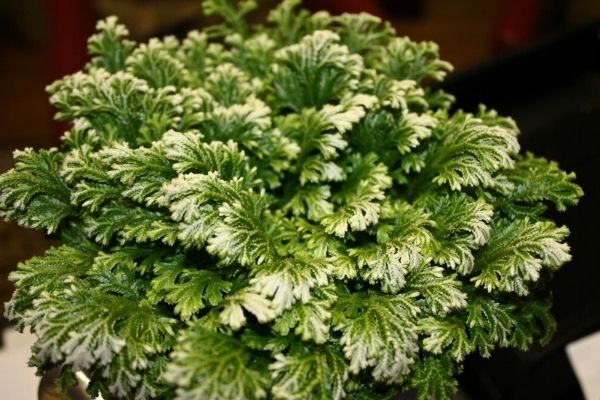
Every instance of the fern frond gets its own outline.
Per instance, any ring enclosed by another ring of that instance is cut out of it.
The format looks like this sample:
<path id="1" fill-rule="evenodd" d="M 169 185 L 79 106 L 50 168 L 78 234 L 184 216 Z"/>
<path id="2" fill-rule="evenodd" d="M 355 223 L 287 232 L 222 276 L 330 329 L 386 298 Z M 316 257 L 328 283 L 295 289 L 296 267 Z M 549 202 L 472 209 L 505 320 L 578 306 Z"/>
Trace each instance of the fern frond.
<path id="1" fill-rule="evenodd" d="M 349 376 L 348 368 L 339 350 L 330 346 L 313 347 L 308 351 L 294 351 L 288 354 L 277 354 L 274 362 L 269 367 L 272 372 L 274 382 L 273 393 L 275 399 L 291 399 L 298 400 L 305 399 L 310 400 L 343 399 L 345 395 L 344 385 Z"/>
<path id="2" fill-rule="evenodd" d="M 386 382 L 399 382 L 403 376 L 409 372 L 418 348 L 417 343 L 417 328 L 415 319 L 419 312 L 418 306 L 414 303 L 414 299 L 408 296 L 375 294 L 358 292 L 347 296 L 341 296 L 334 309 L 333 319 L 335 329 L 341 332 L 342 336 L 340 342 L 350 363 L 349 368 L 350 372 L 357 373 L 366 368 L 373 367 L 372 374 L 376 380 Z"/>
<path id="3" fill-rule="evenodd" d="M 497 203 L 499 208 L 511 215 L 518 216 L 536 214 L 538 210 L 532 209 L 541 203 L 552 202 L 558 211 L 565 211 L 567 207 L 576 205 L 583 193 L 580 187 L 573 182 L 575 174 L 560 170 L 557 163 L 533 156 L 530 152 L 518 158 L 514 169 L 504 175 L 509 186 L 501 185 L 499 189 L 505 197 L 498 198 Z M 546 210 L 543 206 L 541 211 Z"/>
<path id="4" fill-rule="evenodd" d="M 417 400 L 426 400 L 434 398 L 437 400 L 449 400 L 453 399 L 458 387 L 458 383 L 454 377 L 457 369 L 451 360 L 447 357 L 433 358 L 435 357 L 425 357 L 416 364 L 413 373 L 410 378 L 410 385 L 417 390 Z"/>
<path id="5" fill-rule="evenodd" d="M 74 212 L 70 202 L 70 189 L 60 175 L 59 170 L 63 157 L 56 149 L 36 151 L 30 148 L 20 151 L 15 151 L 15 167 L 0 177 L 0 215 L 8 220 L 15 220 L 22 226 L 33 228 L 44 228 L 49 233 L 55 232 L 62 221 Z"/>
<path id="6" fill-rule="evenodd" d="M 177 394 L 179 399 L 196 399 L 200 398 L 210 400 L 230 399 L 234 400 L 257 399 L 267 398 L 267 389 L 270 379 L 265 365 L 261 365 L 261 360 L 249 349 L 236 339 L 222 333 L 207 330 L 200 323 L 195 323 L 186 328 L 179 340 L 171 356 L 172 361 L 169 365 L 165 374 L 165 379 L 178 387 Z"/>
<path id="7" fill-rule="evenodd" d="M 118 23 L 118 19 L 112 16 L 100 21 L 96 25 L 97 33 L 91 36 L 88 40 L 88 52 L 93 57 L 91 63 L 94 67 L 102 68 L 112 73 L 123 70 L 125 66 L 125 61 L 131 53 L 135 43 L 127 39 L 129 32 L 127 28 L 123 25 Z"/>
<path id="8" fill-rule="evenodd" d="M 538 281 L 543 267 L 554 270 L 571 259 L 570 248 L 564 241 L 570 231 L 565 227 L 556 227 L 553 222 L 547 221 L 534 222 L 527 219 L 508 221 L 501 220 L 493 226 L 490 240 L 487 245 L 480 249 L 475 256 L 475 270 L 476 274 L 472 279 L 476 286 L 481 286 L 489 291 L 497 289 L 508 292 L 515 292 L 520 295 L 527 295 L 529 291 L 528 283 Z"/>

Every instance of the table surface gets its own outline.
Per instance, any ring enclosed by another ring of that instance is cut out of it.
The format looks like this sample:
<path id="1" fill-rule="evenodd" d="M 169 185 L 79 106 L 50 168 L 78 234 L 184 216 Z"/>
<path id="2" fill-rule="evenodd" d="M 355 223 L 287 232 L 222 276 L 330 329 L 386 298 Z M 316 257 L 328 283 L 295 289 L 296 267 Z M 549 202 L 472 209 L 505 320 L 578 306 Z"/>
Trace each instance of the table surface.
<path id="1" fill-rule="evenodd" d="M 4 399 L 19 400 L 33 400 L 37 399 L 37 392 L 40 380 L 35 374 L 35 369 L 27 366 L 27 361 L 30 354 L 30 349 L 35 340 L 34 336 L 27 332 L 22 334 L 10 328 L 3 331 L 4 339 L 4 345 L 0 350 L 0 390 Z"/>

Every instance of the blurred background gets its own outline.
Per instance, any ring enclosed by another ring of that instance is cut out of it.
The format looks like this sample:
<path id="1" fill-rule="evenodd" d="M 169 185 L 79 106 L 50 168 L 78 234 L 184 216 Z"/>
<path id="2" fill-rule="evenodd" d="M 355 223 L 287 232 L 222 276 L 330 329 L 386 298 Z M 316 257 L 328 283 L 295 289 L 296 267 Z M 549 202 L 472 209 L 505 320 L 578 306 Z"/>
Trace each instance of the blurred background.
<path id="1" fill-rule="evenodd" d="M 566 344 L 600 329 L 600 292 L 596 289 L 600 278 L 597 257 L 591 253 L 596 246 L 594 233 L 600 225 L 597 212 L 600 168 L 599 147 L 595 144 L 600 128 L 600 0 L 305 0 L 305 6 L 315 11 L 325 9 L 333 13 L 366 11 L 391 21 L 400 35 L 406 35 L 415 40 L 433 40 L 440 45 L 442 57 L 457 68 L 443 86 L 458 97 L 457 106 L 472 110 L 481 102 L 515 118 L 524 133 L 521 139 L 525 149 L 559 161 L 564 170 L 575 170 L 586 194 L 579 207 L 555 218 L 571 227 L 574 260 L 557 274 L 554 284 L 555 308 L 559 329 L 550 346 L 525 353 L 496 351 L 492 360 L 468 360 L 461 382 L 466 394 L 475 399 L 580 399 L 583 395 L 565 351 Z M 92 33 L 96 19 L 115 14 L 129 27 L 133 40 L 142 41 L 152 36 L 168 34 L 182 35 L 189 30 L 206 24 L 200 0 L 0 0 L 0 173 L 10 168 L 14 148 L 57 146 L 63 127 L 53 122 L 44 87 L 55 79 L 80 69 L 86 62 L 86 39 Z M 42 234 L 0 222 L 0 304 L 9 299 L 12 291 L 7 275 L 17 263 L 43 251 L 50 244 Z M 261 22 L 277 0 L 262 0 L 260 9 L 252 15 Z M 0 327 L 7 322 L 0 317 Z"/>

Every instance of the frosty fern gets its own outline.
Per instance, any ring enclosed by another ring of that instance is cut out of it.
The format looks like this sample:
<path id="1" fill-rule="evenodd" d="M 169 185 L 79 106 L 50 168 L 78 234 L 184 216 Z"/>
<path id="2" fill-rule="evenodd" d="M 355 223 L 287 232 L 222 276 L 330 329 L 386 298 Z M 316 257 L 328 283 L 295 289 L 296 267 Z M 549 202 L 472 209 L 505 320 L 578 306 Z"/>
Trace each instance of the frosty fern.
<path id="1" fill-rule="evenodd" d="M 482 107 L 477 113 L 451 112 L 452 96 L 429 88 L 428 82 L 442 80 L 452 66 L 439 59 L 436 44 L 397 37 L 390 25 L 366 14 L 334 16 L 298 10 L 298 0 L 285 1 L 270 13 L 266 26 L 248 26 L 244 17 L 256 4 L 247 0 L 234 7 L 225 0 L 204 1 L 206 14 L 219 14 L 224 22 L 178 40 L 172 36 L 138 45 L 127 39 L 127 30 L 112 17 L 100 22 L 88 45 L 92 58 L 84 71 L 66 77 L 48 87 L 59 119 L 73 122 L 61 149 L 15 151 L 16 166 L 0 178 L 0 208 L 4 218 L 55 235 L 63 244 L 20 264 L 10 277 L 18 289 L 7 306 L 7 316 L 37 335 L 30 362 L 41 370 L 64 364 L 61 383 L 69 386 L 76 370 L 85 370 L 91 378 L 90 392 L 108 397 L 146 399 L 385 399 L 412 387 L 420 398 L 451 399 L 462 360 L 473 352 L 488 357 L 496 346 L 526 349 L 536 340 L 547 343 L 555 327 L 543 281 L 570 258 L 566 229 L 543 216 L 548 205 L 561 211 L 577 203 L 582 191 L 556 164 L 519 151 L 515 122 Z"/>

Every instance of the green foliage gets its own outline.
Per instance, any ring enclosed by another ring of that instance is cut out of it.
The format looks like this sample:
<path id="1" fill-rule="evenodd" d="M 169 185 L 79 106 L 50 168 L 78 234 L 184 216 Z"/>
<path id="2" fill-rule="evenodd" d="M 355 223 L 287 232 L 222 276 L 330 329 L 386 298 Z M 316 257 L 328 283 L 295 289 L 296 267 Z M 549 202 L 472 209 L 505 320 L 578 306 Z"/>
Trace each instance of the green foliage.
<path id="1" fill-rule="evenodd" d="M 432 266 L 425 263 L 420 263 L 419 265 L 411 269 L 407 276 L 406 289 L 410 291 L 415 291 L 421 295 L 425 304 L 430 312 L 435 315 L 444 315 L 452 310 L 463 308 L 466 304 L 467 295 L 462 290 L 462 284 L 455 274 L 444 274 L 444 268 Z"/>
<path id="2" fill-rule="evenodd" d="M 252 0 L 242 0 L 236 9 L 228 0 L 208 0 L 203 2 L 203 7 L 205 14 L 210 16 L 215 14 L 221 16 L 224 20 L 223 24 L 210 27 L 206 29 L 214 35 L 219 36 L 231 33 L 236 33 L 245 36 L 248 32 L 248 27 L 245 18 L 246 15 L 257 7 L 256 1 Z"/>
<path id="3" fill-rule="evenodd" d="M 297 302 L 290 308 L 282 313 L 273 326 L 273 330 L 282 336 L 287 336 L 291 330 L 305 341 L 312 341 L 319 344 L 326 342 L 329 337 L 331 314 L 330 309 L 337 299 L 336 292 L 334 287 L 325 287 L 323 288 L 317 288 L 312 291 L 310 300 L 306 302 Z"/>
<path id="4" fill-rule="evenodd" d="M 417 43 L 412 41 L 406 37 L 398 37 L 392 39 L 386 47 L 381 46 L 377 47 L 377 59 L 376 68 L 380 70 L 393 79 L 408 79 L 416 81 L 418 83 L 425 79 L 430 79 L 438 81 L 442 80 L 453 67 L 447 62 L 439 59 L 439 50 L 437 44 L 430 42 L 423 42 Z"/>
<path id="5" fill-rule="evenodd" d="M 416 344 L 417 332 L 415 320 L 420 310 L 413 301 L 414 296 L 386 295 L 360 292 L 351 295 L 347 295 L 340 298 L 334 309 L 334 328 L 342 333 L 340 341 L 344 348 L 344 352 L 350 363 L 349 368 L 351 372 L 356 373 L 368 367 L 373 367 L 372 375 L 377 380 L 391 383 L 400 381 L 401 377 L 409 371 L 409 367 L 413 362 L 418 348 Z"/>
<path id="6" fill-rule="evenodd" d="M 429 147 L 423 154 L 424 167 L 415 183 L 416 189 L 423 189 L 423 186 L 434 184 L 441 185 L 448 184 L 452 190 L 460 190 L 464 187 L 475 186 L 489 187 L 494 184 L 493 175 L 504 169 L 510 169 L 514 167 L 514 161 L 512 157 L 519 151 L 520 147 L 514 131 L 501 125 L 488 125 L 482 120 L 471 115 L 459 112 L 440 124 L 439 128 L 440 141 Z"/>
<path id="7" fill-rule="evenodd" d="M 468 304 L 468 313 L 467 322 L 471 331 L 472 341 L 480 353 L 485 357 L 489 357 L 491 351 L 497 342 L 501 347 L 506 347 L 509 343 L 510 334 L 515 324 L 515 320 L 512 314 L 512 309 L 511 305 L 502 304 L 490 299 L 479 298 L 475 298 Z"/>
<path id="8" fill-rule="evenodd" d="M 446 357 L 437 358 L 429 357 L 425 357 L 416 365 L 410 378 L 410 386 L 417 390 L 417 400 L 440 399 L 452 399 L 459 385 L 454 376 L 457 369 L 450 359 Z"/>
<path id="9" fill-rule="evenodd" d="M 157 263 L 153 272 L 157 275 L 151 282 L 153 291 L 151 295 L 158 299 L 163 300 L 169 304 L 175 305 L 174 312 L 180 315 L 183 320 L 188 320 L 190 317 L 209 305 L 214 306 L 219 305 L 223 297 L 223 293 L 227 293 L 231 287 L 230 283 L 221 279 L 218 274 L 212 271 L 200 270 L 194 270 L 184 267 L 178 268 L 169 264 Z"/>
<path id="10" fill-rule="evenodd" d="M 124 25 L 118 24 L 118 20 L 114 15 L 104 20 L 99 21 L 96 26 L 98 32 L 89 38 L 88 43 L 88 51 L 93 58 L 91 64 L 95 67 L 102 68 L 112 73 L 116 72 L 124 68 L 125 61 L 131 53 L 135 43 L 126 39 L 129 33 L 127 29 Z"/>
<path id="11" fill-rule="evenodd" d="M 348 47 L 352 53 L 363 54 L 369 50 L 386 45 L 393 37 L 395 33 L 389 22 L 382 22 L 380 18 L 366 13 L 354 14 L 349 14 L 345 13 L 335 18 L 334 23 L 339 24 L 338 30 L 342 43 Z"/>
<path id="12" fill-rule="evenodd" d="M 437 262 L 446 265 L 462 274 L 467 274 L 472 271 L 474 262 L 473 250 L 487 243 L 490 237 L 490 224 L 493 214 L 493 207 L 481 199 L 474 200 L 465 194 L 452 194 L 444 196 L 423 196 L 417 200 L 417 204 L 422 204 L 425 210 L 429 212 L 434 225 L 432 230 L 433 236 L 429 255 Z"/>
<path id="13" fill-rule="evenodd" d="M 280 49 L 276 54 L 276 62 L 272 68 L 274 73 L 272 85 L 276 92 L 276 97 L 283 107 L 288 107 L 295 111 L 299 111 L 303 108 L 315 107 L 319 108 L 336 100 L 340 100 L 346 90 L 355 85 L 363 67 L 361 57 L 351 53 L 347 47 L 339 45 L 340 38 L 335 32 L 322 30 L 303 37 L 298 43 Z"/>
<path id="14" fill-rule="evenodd" d="M 70 204 L 70 189 L 60 175 L 59 166 L 64 156 L 55 149 L 36 152 L 30 148 L 20 151 L 15 151 L 14 155 L 15 161 L 15 167 L 4 174 L 0 178 L 0 213 L 6 220 L 16 220 L 20 225 L 31 228 L 44 229 L 50 234 L 57 230 L 60 223 L 74 211 Z"/>
<path id="15" fill-rule="evenodd" d="M 32 363 L 39 367 L 64 362 L 75 371 L 82 369 L 86 370 L 92 368 L 106 377 L 110 385 L 110 392 L 120 396 L 132 393 L 137 398 L 153 398 L 164 384 L 160 381 L 145 382 L 141 377 L 154 368 L 155 359 L 171 349 L 174 320 L 157 311 L 145 301 L 128 300 L 121 296 L 109 294 L 95 288 L 73 284 L 66 288 L 49 292 L 43 292 L 38 298 L 34 307 L 23 314 L 24 324 L 30 325 L 38 338 L 33 347 Z"/>
<path id="16" fill-rule="evenodd" d="M 159 138 L 166 129 L 177 127 L 180 111 L 176 106 L 181 98 L 173 93 L 174 88 L 169 86 L 157 89 L 150 88 L 147 82 L 127 72 L 121 71 L 112 74 L 102 68 L 91 70 L 89 74 L 80 72 L 66 77 L 48 86 L 48 91 L 52 94 L 50 101 L 59 111 L 56 115 L 56 119 L 63 120 L 86 118 L 104 145 L 118 139 L 137 144 L 147 144 Z"/>
<path id="17" fill-rule="evenodd" d="M 208 330 L 200 322 L 191 325 L 179 339 L 171 356 L 172 361 L 165 374 L 165 379 L 179 387 L 176 398 L 183 399 L 201 399 L 215 400 L 224 399 L 241 400 L 253 398 L 258 399 L 266 398 L 267 390 L 270 379 L 264 364 L 264 360 L 256 359 L 250 350 L 239 341 L 225 334 Z"/>
<path id="18" fill-rule="evenodd" d="M 439 354 L 446 350 L 455 361 L 462 361 L 467 355 L 473 351 L 474 347 L 470 341 L 465 330 L 463 321 L 457 318 L 447 318 L 441 319 L 439 318 L 429 317 L 420 321 L 420 329 L 428 336 L 423 339 L 423 348 L 427 351 L 435 354 Z"/>
<path id="19" fill-rule="evenodd" d="M 340 351 L 333 346 L 312 346 L 300 350 L 290 351 L 287 355 L 275 354 L 275 361 L 269 367 L 273 374 L 274 382 L 272 391 L 274 399 L 315 400 L 341 399 L 345 397 L 344 385 L 349 376 L 348 367 Z"/>
<path id="20" fill-rule="evenodd" d="M 89 393 L 124 399 L 392 399 L 402 390 L 416 389 L 418 399 L 452 399 L 464 358 L 475 353 L 488 357 L 496 347 L 529 348 L 533 342 L 548 343 L 555 329 L 546 281 L 571 257 L 566 239 L 569 231 L 546 217 L 550 205 L 561 211 L 577 203 L 582 194 L 573 174 L 564 172 L 553 162 L 520 152 L 516 122 L 482 107 L 474 113 L 450 110 L 453 97 L 428 85 L 443 79 L 452 67 L 440 58 L 436 44 L 396 37 L 391 25 L 367 14 L 333 16 L 300 9 L 300 0 L 285 0 L 268 15 L 266 25 L 249 25 L 246 18 L 256 7 L 256 1 L 204 0 L 205 12 L 224 21 L 180 39 L 167 37 L 139 45 L 127 39 L 127 30 L 112 17 L 98 23 L 98 33 L 89 40 L 90 63 L 82 70 L 48 86 L 57 119 L 72 122 L 61 149 L 16 151 L 14 168 L 0 176 L 0 215 L 25 227 L 42 229 L 63 243 L 18 265 L 10 277 L 17 289 L 6 308 L 7 317 L 38 335 L 30 363 L 42 371 L 62 364 L 61 385 L 73 385 L 73 372 L 83 368 L 91 379 Z"/>
<path id="21" fill-rule="evenodd" d="M 149 41 L 148 44 L 142 44 L 135 49 L 126 61 L 127 70 L 135 76 L 144 80 L 153 88 L 161 88 L 169 85 L 180 86 L 184 85 L 188 79 L 186 70 L 182 62 L 175 58 L 172 53 L 171 49 L 176 49 L 179 45 L 173 37 L 167 37 L 164 42 L 154 38 Z"/>
<path id="22" fill-rule="evenodd" d="M 19 314 L 33 306 L 33 301 L 45 291 L 51 292 L 65 288 L 70 280 L 84 276 L 91 267 L 97 252 L 94 247 L 86 248 L 82 247 L 76 248 L 65 245 L 59 247 L 51 248 L 42 256 L 34 257 L 23 263 L 19 264 L 16 271 L 11 272 L 9 279 L 15 282 L 17 290 L 11 301 L 7 305 L 7 315 L 14 319 L 22 320 Z"/>
<path id="23" fill-rule="evenodd" d="M 574 173 L 567 173 L 559 169 L 557 162 L 550 162 L 542 158 L 536 157 L 529 152 L 525 155 L 518 157 L 515 168 L 506 174 L 506 181 L 501 182 L 497 189 L 504 195 L 494 198 L 498 207 L 509 216 L 514 217 L 530 216 L 535 217 L 546 210 L 545 202 L 553 203 L 558 211 L 565 211 L 567 207 L 576 205 L 583 193 L 580 187 L 573 182 L 575 178 Z"/>
<path id="24" fill-rule="evenodd" d="M 495 289 L 525 295 L 529 292 L 527 283 L 531 281 L 538 281 L 542 268 L 555 269 L 571 259 L 569 252 L 569 246 L 563 241 L 570 231 L 565 227 L 556 227 L 552 221 L 543 221 L 533 222 L 526 218 L 513 221 L 500 220 L 493 225 L 491 237 L 489 243 L 478 251 L 475 263 L 475 270 L 476 274 L 471 280 L 475 282 L 475 286 L 483 286 L 486 290 L 491 291 Z"/>

